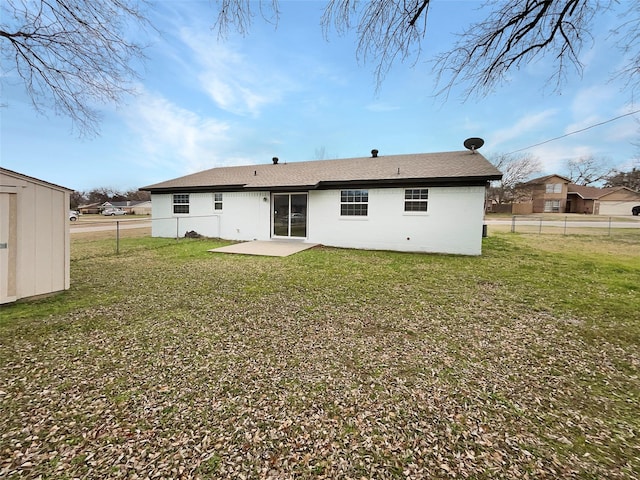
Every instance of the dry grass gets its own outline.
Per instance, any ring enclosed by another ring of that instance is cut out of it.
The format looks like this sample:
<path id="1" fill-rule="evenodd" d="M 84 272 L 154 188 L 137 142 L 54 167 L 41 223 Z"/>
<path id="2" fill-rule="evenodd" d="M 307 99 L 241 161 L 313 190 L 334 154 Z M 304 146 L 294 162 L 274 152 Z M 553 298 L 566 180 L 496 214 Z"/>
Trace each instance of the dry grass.
<path id="1" fill-rule="evenodd" d="M 72 291 L 52 299 L 9 307 L 0 312 L 0 476 L 11 478 L 551 478 L 636 478 L 640 467 L 640 353 L 640 240 L 632 235 L 623 239 L 574 238 L 558 243 L 554 237 L 495 235 L 486 240 L 484 256 L 475 258 L 316 248 L 285 259 L 208 254 L 205 250 L 221 244 L 211 240 L 130 239 L 123 242 L 120 256 L 112 255 L 110 241 L 73 240 Z"/>

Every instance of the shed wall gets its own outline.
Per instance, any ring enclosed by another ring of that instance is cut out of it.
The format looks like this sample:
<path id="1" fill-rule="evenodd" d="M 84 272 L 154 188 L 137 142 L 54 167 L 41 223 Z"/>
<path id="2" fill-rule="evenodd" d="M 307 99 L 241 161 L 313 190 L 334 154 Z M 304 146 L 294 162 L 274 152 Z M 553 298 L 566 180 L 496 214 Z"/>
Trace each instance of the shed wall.
<path id="1" fill-rule="evenodd" d="M 15 272 L 8 272 L 14 275 L 15 289 L 15 297 L 0 299 L 3 302 L 51 293 L 68 289 L 70 285 L 70 249 L 68 219 L 69 197 L 69 190 L 27 177 L 2 172 L 0 179 L 1 188 L 12 191 L 15 199 L 15 219 L 13 241 L 9 242 L 8 249 L 15 260 Z M 8 213 L 3 211 L 2 216 Z"/>

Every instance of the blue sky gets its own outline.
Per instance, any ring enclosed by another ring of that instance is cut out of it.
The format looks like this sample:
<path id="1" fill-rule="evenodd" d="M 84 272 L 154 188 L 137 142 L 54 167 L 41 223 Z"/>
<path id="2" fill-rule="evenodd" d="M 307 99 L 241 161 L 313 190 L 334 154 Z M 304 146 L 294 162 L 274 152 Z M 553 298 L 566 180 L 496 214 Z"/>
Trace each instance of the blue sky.
<path id="1" fill-rule="evenodd" d="M 257 17 L 248 36 L 232 34 L 222 42 L 211 28 L 216 14 L 209 2 L 183 1 L 157 2 L 151 16 L 158 32 L 151 31 L 146 63 L 137 84 L 138 94 L 125 99 L 121 105 L 100 106 L 103 116 L 100 137 L 82 139 L 72 132 L 70 119 L 53 114 L 37 115 L 19 84 L 6 76 L 2 93 L 0 163 L 3 167 L 80 191 L 101 187 L 128 190 L 217 166 L 269 163 L 274 155 L 287 162 L 365 156 L 375 147 L 380 155 L 461 150 L 463 139 L 477 135 L 486 141 L 481 151 L 486 157 L 518 150 L 605 121 L 640 108 L 609 74 L 623 59 L 607 35 L 616 18 L 613 14 L 601 18 L 593 35 L 599 41 L 582 53 L 583 75 L 571 70 L 560 95 L 546 81 L 551 72 L 546 58 L 511 73 L 510 81 L 486 97 L 460 101 L 460 90 L 453 90 L 447 100 L 434 97 L 435 76 L 428 58 L 452 45 L 455 35 L 474 19 L 482 18 L 480 2 L 440 0 L 432 5 L 423 53 L 416 64 L 396 63 L 377 92 L 372 64 L 357 63 L 355 37 L 330 33 L 328 42 L 323 36 L 320 21 L 324 1 L 281 1 L 281 15 L 277 28 Z M 640 141 L 640 113 L 524 151 L 540 159 L 544 173 L 566 173 L 566 160 L 592 155 L 610 166 L 625 170 L 637 165 L 638 147 L 631 143 Z"/>

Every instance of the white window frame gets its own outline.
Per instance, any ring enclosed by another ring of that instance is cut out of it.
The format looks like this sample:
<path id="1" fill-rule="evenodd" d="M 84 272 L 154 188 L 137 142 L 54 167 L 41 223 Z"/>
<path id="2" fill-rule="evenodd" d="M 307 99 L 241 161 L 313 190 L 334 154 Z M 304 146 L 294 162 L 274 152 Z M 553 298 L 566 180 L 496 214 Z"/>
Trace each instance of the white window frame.
<path id="1" fill-rule="evenodd" d="M 426 214 L 428 211 L 428 202 L 429 188 L 406 188 L 404 191 L 404 214 Z M 415 206 L 422 207 L 423 204 L 425 208 L 412 208 L 408 209 L 408 206 L 417 207 Z"/>
<path id="2" fill-rule="evenodd" d="M 172 194 L 172 210 L 174 215 L 189 215 L 190 211 L 190 194 Z M 176 211 L 181 209 L 186 206 L 186 212 Z"/>
<path id="3" fill-rule="evenodd" d="M 345 218 L 368 218 L 368 201 L 369 191 L 366 189 L 346 189 L 340 191 L 340 217 Z"/>
<path id="4" fill-rule="evenodd" d="M 223 209 L 223 194 L 221 193 L 214 193 L 213 206 L 214 212 L 221 212 Z"/>
<path id="5" fill-rule="evenodd" d="M 546 184 L 546 193 L 549 194 L 558 194 L 562 193 L 562 184 L 560 183 L 548 183 L 550 184 Z"/>

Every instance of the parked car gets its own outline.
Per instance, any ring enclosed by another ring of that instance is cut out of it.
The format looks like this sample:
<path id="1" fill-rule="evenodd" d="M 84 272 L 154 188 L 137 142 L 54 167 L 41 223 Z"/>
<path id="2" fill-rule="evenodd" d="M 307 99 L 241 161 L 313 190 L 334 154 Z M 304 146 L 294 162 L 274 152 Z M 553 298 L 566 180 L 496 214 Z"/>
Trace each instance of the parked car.
<path id="1" fill-rule="evenodd" d="M 640 205 L 639 205 L 632 207 L 632 215 L 636 216 L 640 215 Z"/>
<path id="2" fill-rule="evenodd" d="M 102 215 L 109 216 L 126 215 L 126 211 L 119 208 L 107 208 L 102 211 Z"/>
<path id="3" fill-rule="evenodd" d="M 79 217 L 79 216 L 78 212 L 71 210 L 69 210 L 69 220 L 72 221 L 77 221 Z"/>
<path id="4" fill-rule="evenodd" d="M 305 214 L 301 213 L 292 213 L 291 216 L 291 223 L 303 223 L 307 220 Z M 288 223 L 289 219 L 289 215 L 285 215 L 282 220 L 286 223 Z"/>

